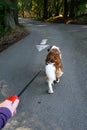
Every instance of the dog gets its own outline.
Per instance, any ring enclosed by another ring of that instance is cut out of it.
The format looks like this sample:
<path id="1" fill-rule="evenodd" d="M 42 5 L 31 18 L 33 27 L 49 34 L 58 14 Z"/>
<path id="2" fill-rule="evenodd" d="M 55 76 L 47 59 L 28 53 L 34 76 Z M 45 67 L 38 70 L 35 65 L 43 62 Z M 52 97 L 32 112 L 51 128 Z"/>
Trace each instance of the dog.
<path id="1" fill-rule="evenodd" d="M 48 93 L 54 93 L 52 85 L 54 85 L 54 83 L 59 82 L 60 78 L 63 74 L 62 67 L 61 57 L 61 53 L 59 47 L 55 46 L 53 46 L 48 49 L 48 53 L 45 60 L 45 69 L 46 79 L 48 83 Z"/>

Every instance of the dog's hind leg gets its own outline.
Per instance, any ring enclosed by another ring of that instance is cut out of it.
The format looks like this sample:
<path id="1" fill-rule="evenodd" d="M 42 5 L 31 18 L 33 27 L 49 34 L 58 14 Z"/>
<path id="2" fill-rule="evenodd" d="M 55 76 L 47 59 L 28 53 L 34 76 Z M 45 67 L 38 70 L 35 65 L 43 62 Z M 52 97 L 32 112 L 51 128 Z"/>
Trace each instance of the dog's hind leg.
<path id="1" fill-rule="evenodd" d="M 59 68 L 59 71 L 58 69 L 57 75 L 58 79 L 63 75 L 63 71 Z"/>
<path id="2" fill-rule="evenodd" d="M 48 85 L 49 89 L 48 87 L 48 93 L 51 93 L 49 94 L 54 93 L 52 85 L 53 82 L 49 81 L 48 80 Z"/>
<path id="3" fill-rule="evenodd" d="M 54 79 L 54 84 L 59 83 L 60 80 L 57 76 L 55 81 Z"/>

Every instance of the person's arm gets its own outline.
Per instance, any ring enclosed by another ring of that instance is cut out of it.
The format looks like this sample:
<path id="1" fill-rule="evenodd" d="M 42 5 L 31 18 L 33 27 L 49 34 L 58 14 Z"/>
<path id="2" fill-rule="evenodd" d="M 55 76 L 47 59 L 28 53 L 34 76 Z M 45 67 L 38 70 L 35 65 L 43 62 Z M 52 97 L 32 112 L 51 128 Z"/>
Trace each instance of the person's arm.
<path id="1" fill-rule="evenodd" d="M 18 96 L 14 95 L 15 96 L 11 96 L 6 99 L 1 103 L 0 104 L 0 130 L 4 127 L 8 120 L 10 118 L 16 113 L 16 109 L 19 103 L 19 100 Z"/>
<path id="2" fill-rule="evenodd" d="M 2 107 L 0 109 L 0 130 L 4 127 L 7 122 L 10 117 L 11 119 L 12 114 L 8 108 Z"/>

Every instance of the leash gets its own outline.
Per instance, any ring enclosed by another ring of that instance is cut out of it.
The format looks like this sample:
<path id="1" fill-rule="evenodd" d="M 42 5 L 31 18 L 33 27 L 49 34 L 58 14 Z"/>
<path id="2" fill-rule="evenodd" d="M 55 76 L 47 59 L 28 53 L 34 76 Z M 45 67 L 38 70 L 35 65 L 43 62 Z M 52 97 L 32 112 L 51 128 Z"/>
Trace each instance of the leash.
<path id="1" fill-rule="evenodd" d="M 30 81 L 20 92 L 16 97 L 16 95 L 12 96 L 10 96 L 7 98 L 5 99 L 8 100 L 12 101 L 13 104 L 15 100 L 19 98 L 17 97 L 20 97 L 28 87 L 39 74 L 40 74 L 41 70 L 40 68 L 39 72 L 36 73 L 36 74 Z"/>
<path id="2" fill-rule="evenodd" d="M 20 97 L 29 86 L 40 73 L 41 71 L 41 70 L 40 68 L 39 72 L 37 72 L 34 76 L 29 82 L 20 92 L 17 96 Z"/>

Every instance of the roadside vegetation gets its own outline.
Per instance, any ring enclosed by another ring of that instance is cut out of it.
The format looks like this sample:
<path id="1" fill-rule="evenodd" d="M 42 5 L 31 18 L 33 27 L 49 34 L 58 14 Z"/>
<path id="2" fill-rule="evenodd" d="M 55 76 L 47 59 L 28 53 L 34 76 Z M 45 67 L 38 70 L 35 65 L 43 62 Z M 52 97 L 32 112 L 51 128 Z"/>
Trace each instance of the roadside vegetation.
<path id="1" fill-rule="evenodd" d="M 18 21 L 18 17 L 28 18 L 32 18 L 45 21 L 61 23 L 65 23 L 70 24 L 68 23 L 81 24 L 87 24 L 87 0 L 0 0 L 0 50 L 3 50 L 3 46 L 7 46 L 22 38 L 28 34 L 27 30 L 22 26 L 20 26 Z M 20 29 L 20 33 L 17 32 L 19 32 Z M 18 33 L 19 34 L 19 38 L 18 35 Z"/>
<path id="2" fill-rule="evenodd" d="M 81 21 L 81 25 L 83 22 L 83 24 L 87 24 L 87 0 L 18 0 L 18 8 L 19 16 L 24 17 L 30 17 L 41 20 L 45 20 L 50 22 L 51 20 L 51 22 L 68 23 L 74 23 L 74 21 L 78 23 L 80 23 Z M 79 22 L 78 21 L 79 18 Z"/>

